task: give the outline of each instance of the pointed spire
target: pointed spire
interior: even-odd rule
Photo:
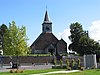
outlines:
[[[48,14],[46,9],[44,20],[42,24],[42,30],[43,32],[47,32],[52,33],[52,22],[50,21],[49,20]]]
[[[44,16],[44,21],[49,21],[47,10],[46,9],[45,18]]]

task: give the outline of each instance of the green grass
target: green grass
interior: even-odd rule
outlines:
[[[51,56],[51,54],[30,54],[27,56]]]
[[[47,72],[58,71],[63,69],[45,69],[45,70],[25,70],[23,73],[10,73],[10,72],[1,72],[0,75],[30,75],[30,74],[47,73]],[[85,71],[75,72],[75,73],[68,73],[69,74],[63,73],[63,74],[61,74],[59,73],[59,74],[48,74],[48,75],[100,75],[100,69],[84,70]],[[64,70],[64,69],[63,70]]]
[[[78,72],[72,73],[71,73],[65,74],[67,73],[59,74],[61,73],[57,74],[47,74],[50,75],[100,75],[100,69],[95,69],[91,70],[86,70]]]
[[[53,56],[50,54],[28,54],[30,55],[26,55],[29,56]],[[67,54],[59,54],[62,56],[67,56]]]
[[[24,72],[22,73],[15,73],[5,72],[1,72],[0,75],[27,75],[32,74],[45,73],[54,71],[58,71],[63,69],[46,69],[44,70],[24,70]]]
[[[53,56],[50,54],[29,54],[27,55],[23,55],[25,56]],[[5,56],[14,56],[12,55],[2,55]],[[22,55],[18,55],[21,56],[22,56]]]

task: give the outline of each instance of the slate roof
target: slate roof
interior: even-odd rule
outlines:
[[[38,50],[43,50],[48,46],[51,44],[56,45],[58,43],[58,39],[52,34],[54,33],[41,33],[37,39],[35,40],[31,46],[31,47],[34,46],[35,46],[35,49]]]

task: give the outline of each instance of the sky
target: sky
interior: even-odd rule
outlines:
[[[89,32],[89,36],[96,41],[100,40],[100,0],[0,0],[0,25],[3,24],[7,24],[5,25],[9,26],[9,22],[15,21],[17,26],[22,26],[22,25],[26,27],[27,31],[27,35],[29,39],[28,42],[30,46],[40,34],[42,31],[42,25],[44,18],[45,12],[47,9],[50,20],[53,24],[53,32],[55,36],[59,39],[63,38],[69,45],[70,41],[68,38],[68,37],[70,34],[70,30],[69,28],[71,23],[79,22],[83,27],[84,30],[88,30]]]

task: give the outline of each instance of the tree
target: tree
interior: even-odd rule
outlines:
[[[99,60],[100,58],[100,44],[97,42],[95,42],[94,45],[93,50],[94,48],[94,53],[95,53],[97,58],[97,62],[100,62]]]
[[[81,54],[79,55],[90,54],[92,53],[92,48],[91,50],[92,47],[90,46],[93,46],[94,40],[90,39],[90,38],[87,34],[89,33],[84,32],[84,36],[83,34],[79,40],[79,46],[80,44],[78,52],[79,53]]]
[[[2,52],[3,49],[3,41],[4,35],[7,31],[7,26],[4,24],[3,23],[0,27],[0,49],[2,53],[3,51]]]
[[[82,25],[77,22],[76,23],[72,23],[70,26],[70,30],[71,36],[70,34],[69,38],[71,41],[72,42],[69,46],[69,50],[71,50],[77,52],[79,51],[79,45],[80,47],[79,42],[79,41],[84,32],[82,26]]]
[[[95,48],[94,50],[95,45],[95,41],[94,40],[87,37],[84,37],[84,36],[80,38],[80,40],[81,50],[80,48],[81,53],[85,54],[94,54],[95,52]],[[81,55],[82,55],[83,54],[81,54]]]
[[[27,42],[28,39],[26,35],[26,29],[23,25],[21,28],[16,26],[16,24],[13,20],[12,23],[9,23],[9,27],[6,33],[5,35],[4,33],[4,45],[3,43],[4,47],[4,55],[16,55],[14,56],[19,55],[26,55],[29,50]]]
[[[99,43],[90,38],[88,34],[88,31],[84,31],[82,27],[82,25],[77,22],[76,23],[72,23],[70,26],[70,30],[71,34],[69,37],[69,38],[71,41],[72,42],[69,46],[69,50],[75,51],[76,52],[81,55],[88,54],[98,54],[96,55],[100,57],[99,55],[100,53],[100,47]]]
[[[2,36],[6,33],[7,29],[7,26],[4,24],[3,23],[0,27],[0,35],[2,35]]]

